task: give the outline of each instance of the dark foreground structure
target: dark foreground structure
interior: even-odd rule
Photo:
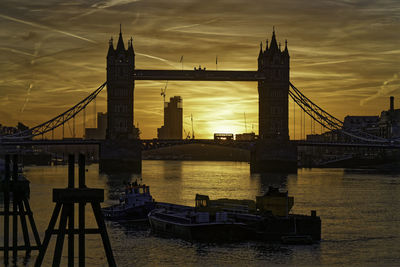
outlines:
[[[10,156],[5,154],[4,179],[3,176],[0,185],[0,192],[3,196],[4,211],[0,211],[0,215],[4,217],[4,224],[3,233],[4,239],[3,245],[0,249],[4,252],[4,265],[8,267],[9,261],[9,251],[12,250],[13,260],[15,265],[17,262],[18,250],[25,250],[25,258],[29,258],[30,254],[32,250],[39,250],[41,246],[40,238],[36,226],[32,211],[28,200],[30,192],[29,181],[24,177],[19,175],[18,166],[18,156],[14,155],[12,160],[13,166],[12,175],[10,178]],[[24,246],[18,245],[18,220],[19,218],[23,236]],[[36,244],[36,246],[31,245],[27,219],[28,218]],[[9,243],[9,236],[12,232],[12,247]],[[10,209],[10,197],[12,197],[12,212]],[[10,227],[10,216],[12,219],[12,227]]]
[[[62,252],[65,235],[68,234],[68,266],[74,266],[74,252],[75,248],[74,241],[74,236],[78,233],[79,253],[79,266],[85,266],[85,234],[100,234],[102,239],[109,267],[110,266],[116,266],[103,217],[101,212],[100,203],[104,201],[104,189],[99,189],[87,188],[85,184],[85,157],[81,154],[79,157],[79,187],[75,189],[74,180],[74,171],[75,157],[72,155],[69,156],[68,181],[68,187],[64,189],[53,189],[53,200],[56,204],[46,232],[44,240],[38,256],[35,263],[36,267],[42,266],[43,260],[52,235],[57,235],[57,239],[54,253],[52,266],[59,266],[61,262]],[[90,203],[98,226],[98,229],[89,229],[85,228],[85,205]],[[75,203],[79,205],[78,229],[75,229],[74,223]],[[55,225],[60,214],[59,228],[55,230]]]

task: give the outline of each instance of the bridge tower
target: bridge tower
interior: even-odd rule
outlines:
[[[139,130],[134,127],[134,78],[133,74],[135,66],[135,55],[133,47],[132,37],[128,43],[128,49],[125,48],[120,28],[119,37],[116,48],[113,47],[113,39],[110,40],[107,58],[107,123],[106,138],[100,146],[100,159],[99,163],[100,171],[108,173],[123,172],[141,173],[141,144],[139,138]]]
[[[288,104],[289,82],[289,65],[290,59],[286,41],[284,50],[282,52],[280,44],[278,45],[276,40],[275,31],[273,31],[271,42],[268,47],[268,40],[267,42],[265,50],[262,49],[262,42],[260,45],[260,50],[258,60],[258,70],[266,74],[267,79],[258,82],[259,102],[259,135],[261,139],[268,139],[283,142],[289,140],[288,121]]]
[[[258,71],[264,73],[267,78],[258,82],[259,102],[259,138],[251,153],[250,168],[252,172],[297,172],[297,147],[289,142],[288,118],[289,118],[288,106],[289,86],[289,67],[290,59],[286,41],[285,47],[282,51],[281,45],[277,43],[275,32],[274,30],[272,36],[270,46],[268,40],[264,51],[261,42],[258,60]]]
[[[135,66],[135,55],[131,37],[126,50],[125,48],[122,36],[121,29],[120,30],[119,37],[116,49],[113,46],[113,39],[111,38],[109,42],[109,47],[107,57],[107,118],[108,120],[106,134],[106,139],[133,139],[138,137],[137,132],[134,126],[134,116],[133,112],[134,102],[134,82],[133,73]]]

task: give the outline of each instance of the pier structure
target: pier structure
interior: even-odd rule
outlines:
[[[68,187],[61,189],[53,189],[53,200],[56,204],[53,212],[38,256],[35,263],[35,267],[43,266],[42,265],[52,234],[57,236],[52,266],[60,266],[65,235],[68,235],[68,266],[74,266],[75,248],[75,235],[78,235],[79,255],[79,266],[85,266],[85,234],[100,234],[102,239],[103,245],[109,266],[116,266],[116,264],[107,232],[104,220],[101,211],[100,203],[104,201],[104,189],[87,188],[85,182],[85,158],[83,154],[79,154],[79,187],[75,189],[74,175],[75,163],[75,159],[74,155],[69,155],[68,180]],[[89,203],[91,204],[98,228],[93,229],[85,228],[85,205]],[[78,204],[78,227],[76,230],[74,221],[75,213],[75,204]],[[59,216],[60,214],[59,225],[59,229],[54,229]]]
[[[5,155],[5,171],[4,178],[0,184],[0,191],[3,195],[4,210],[0,211],[0,215],[3,216],[4,227],[3,228],[3,245],[0,249],[4,252],[3,264],[8,267],[9,261],[9,253],[12,249],[13,264],[17,264],[18,250],[24,250],[26,254],[25,257],[28,258],[32,250],[39,250],[41,246],[40,238],[36,226],[32,211],[28,200],[30,190],[29,185],[29,181],[19,176],[18,171],[18,155],[13,155],[12,164],[13,167],[10,181],[10,155]],[[24,245],[19,245],[18,242],[18,222],[19,220],[23,237]],[[30,224],[31,229],[36,245],[31,244],[28,226],[28,220]],[[10,233],[12,233],[12,245],[10,245]],[[10,227],[10,216],[12,219],[12,227]],[[10,205],[12,201],[12,210],[10,210]]]

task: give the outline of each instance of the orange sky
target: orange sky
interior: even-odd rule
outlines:
[[[215,70],[215,58],[218,54],[218,69],[256,70],[259,42],[271,38],[272,26],[275,25],[278,41],[283,43],[287,38],[291,62],[291,82],[312,100],[340,119],[347,115],[378,115],[381,110],[388,108],[389,96],[394,94],[396,107],[400,106],[400,84],[399,80],[400,44],[400,2],[395,0],[363,1],[342,0],[336,1],[321,0],[317,1],[289,0],[271,1],[253,0],[212,1],[208,0],[162,1],[138,0],[70,1],[19,1],[17,6],[14,1],[2,0],[0,4],[0,123],[4,125],[16,125],[19,120],[30,126],[46,121],[77,103],[105,81],[105,60],[110,36],[116,39],[121,22],[125,42],[133,35],[136,55],[136,67],[142,69],[181,69],[180,58],[184,55],[184,68],[191,69],[199,65]],[[243,112],[246,112],[247,130],[258,132],[258,96],[256,83],[222,82],[170,82],[167,91],[167,98],[177,95],[182,96],[184,107],[184,129],[190,130],[190,113],[194,118],[196,138],[211,138],[214,132],[240,133],[245,131]],[[163,121],[161,88],[165,86],[164,81],[137,81],[135,89],[135,124],[139,123],[143,138],[154,138]],[[105,91],[97,99],[97,111],[106,111]],[[93,126],[93,104],[86,111],[88,128]],[[76,120],[78,135],[82,133],[82,116]],[[290,135],[293,135],[293,121],[290,121]],[[294,113],[290,103],[290,117]]]

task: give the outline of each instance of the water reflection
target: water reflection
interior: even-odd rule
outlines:
[[[287,189],[287,181],[289,173],[277,173],[276,172],[272,173],[252,174],[251,175],[251,179],[256,180],[258,180],[259,185],[258,186],[258,193],[259,195],[263,195],[267,192],[270,186]],[[298,175],[293,175],[296,176]]]
[[[100,179],[104,179],[107,188],[105,188],[107,193],[108,199],[113,200],[119,199],[120,194],[125,191],[125,187],[127,184],[135,181],[140,182],[142,181],[142,177],[141,174],[127,173],[120,173],[116,174],[106,173],[108,174],[103,173],[99,175]]]
[[[176,239],[166,239],[150,236],[146,230],[136,226],[112,223],[108,222],[107,226],[113,250],[118,266],[148,265],[187,266],[235,266],[298,265],[302,266],[329,265],[348,266],[356,262],[360,265],[391,265],[399,260],[400,250],[400,231],[398,225],[400,218],[400,176],[369,173],[357,173],[335,169],[300,169],[297,174],[250,174],[248,163],[226,162],[215,162],[143,161],[143,175],[139,176],[131,174],[99,175],[97,164],[88,165],[87,186],[95,188],[104,188],[108,200],[108,191],[124,189],[123,182],[143,178],[142,182],[148,184],[156,200],[194,206],[195,193],[207,194],[213,199],[221,198],[254,199],[258,195],[265,193],[269,185],[281,186],[287,189],[290,196],[295,196],[294,214],[309,214],[310,210],[316,210],[322,221],[322,243],[317,246],[276,246],[254,242],[224,245],[203,245],[199,246]],[[67,184],[67,166],[55,167],[28,167],[24,173],[31,182],[31,205],[39,232],[42,239],[54,207],[51,193],[53,188],[65,188]],[[88,254],[96,256],[87,258],[87,266],[103,266],[106,262],[101,239],[89,238],[87,242]],[[92,216],[87,216],[88,228],[96,224]],[[46,266],[51,266],[52,257],[45,258]],[[32,265],[36,257],[35,251],[28,263]],[[19,265],[24,260],[19,256]]]

